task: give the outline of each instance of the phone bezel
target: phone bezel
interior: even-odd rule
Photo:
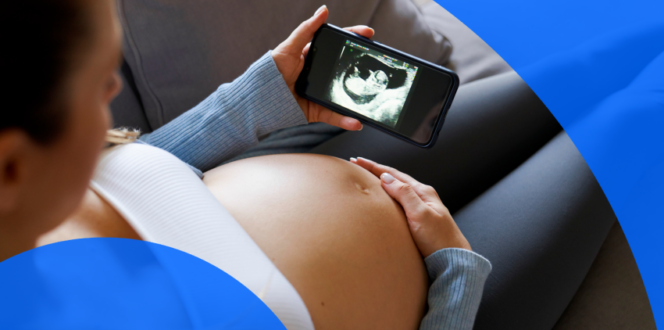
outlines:
[[[327,101],[311,97],[303,92],[302,87],[302,83],[309,73],[313,56],[311,50],[307,55],[305,59],[305,64],[302,71],[299,76],[295,86],[296,93],[305,99],[324,106],[343,115],[355,118],[364,124],[370,126],[422,148],[430,148],[434,146],[437,140],[442,127],[459,85],[459,79],[456,73],[448,69],[385,45],[362,36],[355,33],[344,30],[331,24],[324,24],[316,31],[310,45],[314,45],[317,38],[323,29],[329,29],[368,44],[388,54],[394,53],[409,60],[418,64],[443,73],[450,76],[452,83],[448,92],[448,96],[440,110],[436,125],[431,136],[430,140],[425,143],[419,143],[391,129],[384,127],[377,122],[371,119]]]

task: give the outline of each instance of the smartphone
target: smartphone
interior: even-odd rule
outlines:
[[[358,119],[363,123],[423,148],[431,148],[436,141],[459,84],[458,76],[452,71],[443,67],[426,61],[329,24],[324,24],[315,34],[305,61],[305,65],[296,83],[296,92],[302,97],[344,115]]]

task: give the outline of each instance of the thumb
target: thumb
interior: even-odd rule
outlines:
[[[312,17],[302,23],[292,32],[287,41],[292,50],[300,54],[304,48],[311,40],[316,32],[325,22],[329,13],[327,7],[323,4],[315,13]]]
[[[398,180],[388,173],[384,173],[380,176],[381,180],[381,183],[384,189],[389,195],[400,203],[404,210],[408,218],[421,213],[425,210],[426,206],[424,203],[411,186]]]

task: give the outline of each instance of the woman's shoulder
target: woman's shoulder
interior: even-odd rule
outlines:
[[[166,151],[148,144],[141,141],[138,141],[133,143],[128,143],[115,145],[105,148],[101,155],[101,160],[108,158],[122,158],[127,157],[144,159],[157,157],[166,158],[170,156],[176,157]]]
[[[162,181],[166,178],[183,178],[189,180],[194,179],[200,181],[200,179],[188,165],[170,153],[159,148],[142,143],[130,143],[114,146],[106,149],[102,153],[92,181],[101,184],[118,183],[122,182],[130,184],[148,183],[156,180]]]
[[[146,229],[146,222],[155,221],[163,223],[163,219],[176,217],[173,213],[172,207],[176,206],[183,199],[201,199],[214,200],[201,180],[188,165],[166,151],[149,145],[136,143],[130,143],[114,146],[103,151],[93,177],[90,184],[91,188],[116,209],[124,218],[144,239],[152,241],[158,228]]]

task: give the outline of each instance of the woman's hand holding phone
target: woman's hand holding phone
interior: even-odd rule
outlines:
[[[305,58],[309,48],[309,42],[313,38],[314,34],[325,22],[329,13],[326,6],[321,6],[311,18],[305,21],[298,26],[289,37],[272,51],[272,57],[275,62],[278,69],[302,110],[308,122],[324,122],[344,129],[353,131],[362,129],[362,124],[356,119],[339,114],[301,97],[295,91],[295,84],[304,66]],[[366,26],[353,26],[344,29],[369,38],[373,36],[374,30]]]
[[[420,183],[408,175],[390,167],[382,165],[364,158],[359,157],[356,159],[351,157],[351,162],[364,168],[381,179],[381,184],[384,190],[402,206],[408,221],[408,225],[413,238],[420,252],[425,258],[438,250],[446,248],[459,248],[471,250],[471,246],[459,229],[448,210],[443,204],[434,188]]]

